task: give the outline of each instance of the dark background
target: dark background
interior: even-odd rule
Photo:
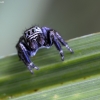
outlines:
[[[7,55],[12,53],[16,53],[16,51],[15,46],[20,36],[23,34],[24,30],[32,26],[33,25],[47,26],[53,28],[58,31],[65,40],[66,40],[80,36],[100,31],[100,0],[0,0],[0,51],[0,56]],[[4,3],[1,2],[2,1],[4,1]]]

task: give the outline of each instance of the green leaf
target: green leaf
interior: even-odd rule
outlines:
[[[7,100],[11,99],[16,100],[99,100],[100,96],[100,33],[94,33],[96,34],[91,34],[84,36],[80,37],[67,41],[70,47],[74,50],[74,54],[70,54],[68,50],[67,51],[65,47],[63,47],[65,57],[65,61],[62,62],[58,51],[53,47],[47,50],[48,49],[42,49],[38,51],[36,56],[32,58],[32,60],[35,64],[35,65],[39,66],[40,70],[34,70],[34,75],[30,74],[30,73],[26,67],[19,59],[16,55],[12,56],[5,57],[1,59],[0,60],[0,100]]]

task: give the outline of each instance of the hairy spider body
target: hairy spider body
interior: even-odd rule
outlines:
[[[31,73],[33,73],[32,68],[34,68],[38,70],[39,68],[34,65],[32,61],[31,63],[30,57],[31,57],[35,56],[37,51],[42,48],[49,48],[54,44],[58,51],[59,51],[62,61],[64,60],[63,50],[62,49],[60,43],[64,46],[72,53],[73,53],[73,51],[63,39],[59,34],[58,32],[50,28],[46,27],[41,27],[41,28],[37,26],[34,26],[24,32],[24,35],[20,37],[20,38],[16,46],[19,58],[21,59],[28,68]]]

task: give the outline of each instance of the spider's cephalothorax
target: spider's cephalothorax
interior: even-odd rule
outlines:
[[[54,44],[57,49],[59,52],[61,56],[62,62],[64,59],[63,51],[60,44],[60,43],[64,46],[72,53],[73,53],[73,51],[63,39],[59,34],[59,33],[52,29],[47,27],[41,27],[41,28],[37,26],[34,26],[24,32],[24,35],[20,37],[20,38],[16,46],[19,58],[21,59],[28,68],[31,73],[33,73],[32,68],[34,68],[38,70],[38,66],[37,68],[33,63],[32,61],[31,63],[30,57],[34,56],[38,50],[38,49],[43,48],[48,48],[52,46]]]

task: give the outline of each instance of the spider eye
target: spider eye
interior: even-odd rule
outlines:
[[[32,29],[32,32],[34,32],[34,29]]]
[[[28,31],[28,35],[30,35],[30,31]]]

